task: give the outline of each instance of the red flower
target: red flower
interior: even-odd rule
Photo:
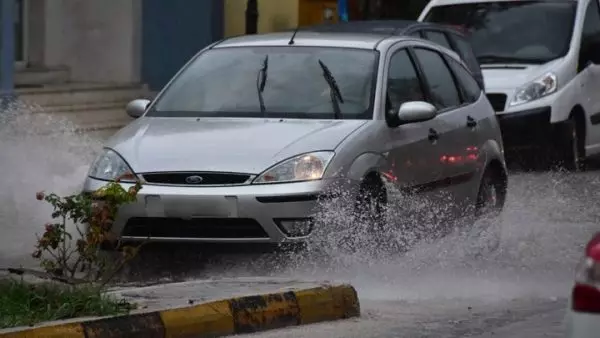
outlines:
[[[45,195],[46,194],[42,191],[38,192],[36,194],[36,199],[40,201],[44,199]]]

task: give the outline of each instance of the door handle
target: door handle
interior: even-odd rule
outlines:
[[[428,137],[429,141],[434,142],[438,140],[439,138],[439,134],[432,128],[430,128],[429,131]]]
[[[467,127],[471,128],[475,128],[477,125],[477,121],[473,118],[471,116],[467,116]]]

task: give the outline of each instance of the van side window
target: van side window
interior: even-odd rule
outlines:
[[[431,103],[439,109],[444,109],[451,108],[461,105],[460,95],[452,74],[445,61],[439,53],[428,49],[418,48],[414,48],[414,51],[429,88],[432,102]]]
[[[392,110],[397,111],[404,102],[413,101],[424,101],[425,99],[420,80],[414,65],[406,49],[398,50],[392,57],[389,66],[387,84],[387,100],[386,111]]]
[[[445,57],[448,63],[459,83],[462,90],[464,103],[473,103],[477,101],[482,91],[479,85],[470,72],[462,65],[454,59],[450,57]]]
[[[593,46],[600,41],[600,7],[597,0],[591,0],[586,10],[582,34],[578,67],[578,71],[585,69],[591,59],[590,57],[590,53],[596,52]]]
[[[426,39],[431,41],[451,50],[452,50],[451,46],[449,42],[444,33],[438,31],[426,30],[425,33]]]

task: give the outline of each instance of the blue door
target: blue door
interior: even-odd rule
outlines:
[[[185,63],[200,50],[209,44],[223,37],[223,27],[224,15],[223,0],[142,0],[142,66],[141,73],[143,82],[149,85],[152,90],[160,90]]]

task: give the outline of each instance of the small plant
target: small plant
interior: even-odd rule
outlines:
[[[53,222],[47,223],[43,235],[38,238],[33,257],[40,260],[41,267],[51,275],[73,283],[99,283],[103,287],[122,269],[125,264],[135,257],[141,246],[124,246],[120,248],[121,255],[117,257],[104,255],[101,251],[101,247],[106,245],[115,246],[117,240],[111,232],[114,220],[120,207],[136,201],[138,192],[142,187],[139,181],[126,190],[117,180],[109,183],[91,194],[81,193],[64,197],[53,194],[46,194],[40,191],[36,195],[37,200],[44,201],[52,205],[53,209],[52,216]],[[80,238],[74,239],[67,229],[67,225],[72,223]]]

